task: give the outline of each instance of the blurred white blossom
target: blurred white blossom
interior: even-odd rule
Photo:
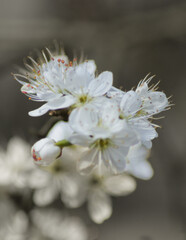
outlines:
[[[42,169],[35,169],[32,173],[29,178],[30,186],[31,188],[35,189],[33,197],[34,202],[39,206],[45,206],[53,202],[56,198],[60,196],[62,201],[66,204],[66,206],[74,208],[75,207],[79,207],[82,203],[84,201],[84,197],[86,192],[86,182],[82,178],[75,170],[74,165],[71,164],[71,159],[65,159],[65,151],[72,151],[68,149],[64,149],[64,156],[63,160],[59,159],[51,165]]]
[[[87,194],[88,208],[89,213],[92,220],[98,224],[102,223],[111,216],[112,212],[112,200],[110,196],[125,196],[133,192],[136,188],[136,181],[130,176],[128,174],[116,175],[104,174],[106,175],[101,176],[95,172],[91,175],[89,179],[89,189]]]
[[[10,140],[6,150],[1,149],[0,152],[0,186],[9,188],[11,190],[15,191],[15,187],[20,189],[26,187],[27,187],[28,181],[28,176],[34,167],[34,166],[31,159],[30,151],[30,147],[25,141],[20,138],[16,137],[15,137],[11,139]]]
[[[17,210],[14,205],[9,201],[11,200],[6,199],[2,200],[1,198],[0,203],[0,239],[7,240],[23,240],[27,239],[28,234],[28,230],[29,224],[27,216],[22,210]]]
[[[39,238],[34,238],[34,240],[37,239],[42,239],[42,235],[48,239],[55,240],[87,240],[88,238],[88,232],[86,227],[79,217],[70,216],[63,212],[56,209],[49,208],[51,209],[36,209],[32,210],[31,214],[32,218],[32,221],[38,231],[37,234],[41,237]]]

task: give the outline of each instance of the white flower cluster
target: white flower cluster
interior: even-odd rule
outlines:
[[[59,240],[63,239],[70,240],[88,240],[88,233],[86,228],[80,218],[68,215],[64,210],[60,212],[56,209],[52,208],[45,209],[33,208],[29,213],[25,213],[23,210],[19,210],[7,197],[0,197],[0,218],[1,222],[0,227],[0,239],[5,240]]]
[[[43,51],[43,62],[38,63],[30,57],[32,65],[27,65],[28,71],[25,75],[15,74],[15,78],[23,85],[21,91],[33,101],[45,102],[42,106],[33,111],[29,112],[29,116],[40,116],[50,111],[63,115],[65,110],[68,114],[66,121],[61,124],[57,141],[49,136],[45,139],[41,140],[34,145],[32,149],[32,154],[36,164],[43,165],[48,165],[61,156],[63,148],[69,145],[76,145],[84,147],[83,155],[77,161],[78,168],[81,173],[89,173],[98,167],[99,172],[104,172],[104,168],[115,174],[122,173],[128,170],[132,172],[138,171],[135,164],[129,167],[127,163],[132,151],[134,153],[137,148],[145,148],[150,149],[152,145],[151,141],[158,136],[156,129],[157,125],[153,124],[151,120],[153,116],[167,109],[170,105],[168,99],[164,93],[156,90],[157,85],[148,87],[152,77],[147,77],[139,83],[136,89],[125,92],[113,87],[113,76],[112,72],[106,71],[98,75],[96,73],[96,66],[94,61],[90,60],[78,63],[76,59],[69,61],[66,55],[53,56],[47,48],[48,58]]]

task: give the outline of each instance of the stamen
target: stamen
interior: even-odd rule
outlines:
[[[41,161],[42,160],[40,156],[38,157],[34,149],[33,148],[33,152],[32,156],[35,161]]]
[[[44,51],[42,51],[42,54],[46,63],[48,63],[48,61]]]
[[[29,58],[30,60],[35,67],[38,68],[38,64],[32,57],[28,56],[28,60]]]
[[[52,60],[54,60],[53,56],[49,49],[47,47],[46,50],[49,54]]]

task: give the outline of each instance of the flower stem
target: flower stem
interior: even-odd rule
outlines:
[[[64,140],[59,141],[55,143],[55,145],[61,147],[61,148],[64,147],[70,146],[73,144],[68,141],[64,139]]]

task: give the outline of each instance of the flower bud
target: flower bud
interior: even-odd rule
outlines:
[[[62,149],[58,146],[55,145],[55,141],[52,139],[48,138],[44,138],[36,142],[33,146],[31,150],[32,156],[36,164],[46,166],[50,164],[54,161],[59,157],[60,157],[62,153]]]

